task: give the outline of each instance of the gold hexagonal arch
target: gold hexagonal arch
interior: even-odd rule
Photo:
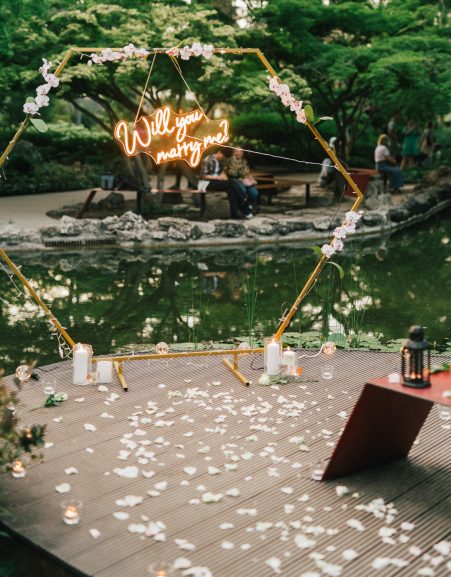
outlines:
[[[238,370],[238,356],[244,354],[263,352],[262,348],[245,349],[196,351],[162,354],[155,353],[131,355],[114,355],[108,358],[113,361],[122,388],[127,391],[127,384],[123,375],[123,363],[133,360],[144,360],[176,358],[181,357],[223,355],[232,357],[233,363],[224,357],[223,362],[244,385],[249,385],[249,380]],[[42,310],[49,320],[71,348],[75,345],[74,341],[27,281],[25,277],[1,247],[0,256],[7,264],[23,285],[31,297]],[[300,304],[309,292],[327,261],[328,257],[323,255],[314,268],[292,306],[284,315],[274,336],[275,341],[279,341],[298,309]],[[363,194],[335,154],[313,124],[308,120],[304,123],[332,161],[336,169],[340,172],[355,194],[356,198],[351,210],[355,212],[363,200]],[[234,54],[239,55],[255,55],[272,77],[279,78],[276,72],[259,48],[214,48],[212,52],[218,55]],[[55,71],[54,75],[59,77],[73,54],[84,55],[103,52],[104,48],[82,47],[70,47]],[[27,115],[18,128],[15,134],[0,157],[0,168],[4,163],[30,122],[30,115]],[[168,48],[154,48],[149,50],[146,58],[158,54],[168,54]],[[111,48],[115,52],[124,52],[124,48]],[[334,240],[330,243],[333,247]]]

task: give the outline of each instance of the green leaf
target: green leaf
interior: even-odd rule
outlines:
[[[48,408],[49,407],[57,406],[58,405],[58,401],[55,398],[54,394],[51,394],[46,400],[44,404],[44,407]]]
[[[322,258],[323,255],[320,247],[316,245],[311,247],[310,246],[311,250],[312,250],[317,254],[319,258]]]
[[[39,132],[45,132],[49,129],[47,125],[42,119],[38,118],[30,117],[30,121]]]
[[[443,363],[441,366],[435,365],[434,364],[431,368],[431,374],[436,374],[436,373],[449,371],[450,368],[450,364],[448,363]]]
[[[309,122],[314,122],[314,114],[312,106],[307,104],[307,105],[304,106],[304,109],[306,117]]]
[[[313,123],[316,125],[324,121],[333,120],[333,117],[329,116],[323,116],[316,119],[317,120]]]
[[[344,348],[346,345],[346,338],[345,334],[341,333],[333,333],[329,335],[327,340],[328,340],[336,344],[336,346]]]
[[[36,100],[32,97],[27,97],[26,99],[26,103],[34,103],[35,101]]]
[[[329,260],[326,264],[328,264],[334,266],[339,271],[340,279],[343,279],[345,275],[344,269],[341,266],[334,262]]]

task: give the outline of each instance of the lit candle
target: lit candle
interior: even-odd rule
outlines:
[[[290,349],[290,347],[286,347],[288,348],[283,352],[282,357],[282,365],[286,366],[286,375],[290,375],[294,374],[294,370],[296,366],[296,357],[295,352]]]
[[[15,460],[12,464],[12,476],[15,478],[22,478],[26,476],[26,469],[23,463],[19,460]]]
[[[112,361],[97,361],[96,368],[98,374],[98,378],[97,383],[111,383],[113,379],[113,365]]]
[[[280,355],[280,344],[273,339],[266,346],[266,374],[272,376],[279,375]]]
[[[63,508],[63,522],[68,525],[76,525],[80,522],[79,505],[71,502],[67,503],[66,502],[62,504]]]
[[[79,343],[77,343],[73,350],[73,385],[86,385],[88,378],[88,374],[90,371],[90,363],[91,357],[90,346]]]

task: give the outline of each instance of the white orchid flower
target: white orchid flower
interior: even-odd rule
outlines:
[[[343,250],[344,245],[342,240],[335,238],[334,243],[334,245],[333,245],[336,251],[340,251]]]
[[[202,54],[206,59],[210,59],[213,55],[214,51],[214,49],[213,45],[209,44],[204,44],[202,52]]]
[[[44,76],[44,78],[48,84],[50,84],[51,87],[56,88],[59,84],[59,78],[54,74],[48,74]]]
[[[23,107],[23,111],[27,114],[33,115],[37,113],[39,109],[39,105],[34,102],[26,102]]]
[[[48,60],[44,58],[42,59],[43,63],[42,65],[39,69],[39,70],[43,76],[48,73],[52,66],[52,62],[50,61],[46,61]]]
[[[43,95],[38,95],[35,99],[35,103],[37,104],[39,108],[41,107],[48,106],[49,104],[49,98],[47,95],[41,94]]]
[[[305,124],[306,122],[306,117],[305,112],[303,109],[299,111],[296,116],[296,120],[301,123]]]
[[[269,83],[269,87],[271,91],[275,92],[276,90],[279,86],[279,82],[276,76],[274,76],[270,78]]]
[[[48,94],[51,88],[51,85],[47,83],[45,84],[43,84],[37,87],[36,91],[37,95],[43,95]]]
[[[336,252],[336,249],[332,246],[328,244],[324,244],[321,248],[321,250],[322,254],[329,258]]]
[[[187,45],[180,50],[180,56],[182,60],[189,60],[192,54],[191,50]]]
[[[340,239],[345,239],[346,237],[346,231],[342,228],[344,227],[338,227],[334,230],[333,234],[335,238]]]
[[[135,51],[135,46],[131,43],[129,44],[123,48],[124,53],[126,57],[128,57],[132,56]]]
[[[303,102],[294,100],[290,106],[290,110],[296,113],[296,114],[299,113],[302,109]]]
[[[203,50],[203,49],[202,45],[198,42],[193,42],[192,46],[191,47],[192,54],[196,57],[200,56],[202,54]]]

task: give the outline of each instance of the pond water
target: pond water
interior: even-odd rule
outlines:
[[[315,264],[316,256],[308,245],[274,245],[202,250],[167,250],[160,253],[153,250],[91,250],[38,253],[16,253],[13,257],[74,340],[91,343],[96,354],[109,353],[125,347],[143,350],[160,341],[195,344],[229,340],[237,337],[260,338],[273,333],[285,308],[291,305]],[[450,263],[451,210],[423,224],[395,235],[365,241],[357,239],[346,242],[344,253],[336,258],[346,273],[342,280],[334,267],[326,266],[314,288],[303,302],[289,330],[304,335],[316,330],[324,335],[340,332],[357,337],[361,333],[375,335],[383,341],[405,337],[411,323],[427,326],[427,338],[443,349],[451,335],[450,297],[451,293]],[[42,365],[59,360],[57,340],[50,333],[47,321],[36,312],[36,307],[19,295],[4,273],[0,271],[0,364],[10,373],[19,363],[34,361]]]

